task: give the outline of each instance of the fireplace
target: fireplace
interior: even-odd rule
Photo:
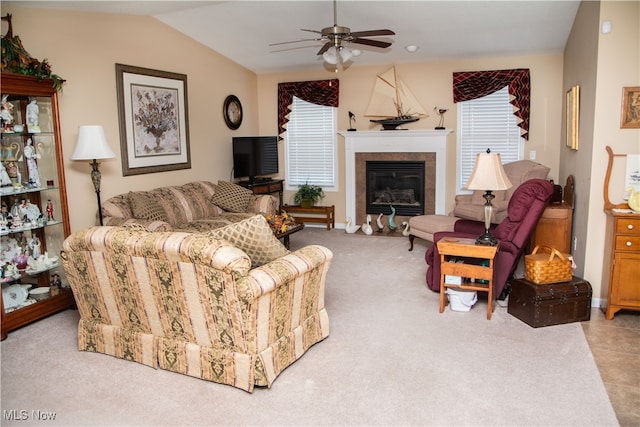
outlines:
[[[397,215],[411,216],[424,214],[425,192],[425,162],[415,161],[366,161],[366,185],[365,210],[367,214],[391,213],[390,205],[394,207]]]
[[[409,161],[424,162],[425,166],[424,185],[424,214],[445,214],[445,199],[448,184],[446,180],[447,150],[447,137],[453,130],[408,130],[339,132],[345,139],[345,218],[350,218],[357,223],[362,223],[366,216],[366,189],[365,161]]]

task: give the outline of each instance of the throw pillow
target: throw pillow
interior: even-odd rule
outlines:
[[[252,191],[236,184],[224,181],[218,181],[217,186],[212,198],[212,202],[226,211],[235,213],[246,212],[249,204],[252,199],[253,195]]]
[[[153,195],[148,192],[128,192],[128,198],[129,204],[134,218],[145,219],[156,221],[167,221],[167,217],[164,210]]]
[[[209,236],[227,241],[245,252],[251,260],[252,268],[260,266],[272,261],[289,253],[285,247],[274,235],[270,227],[265,218],[261,215],[256,215],[252,217],[208,232]]]

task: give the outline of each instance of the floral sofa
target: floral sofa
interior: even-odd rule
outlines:
[[[102,203],[103,225],[108,226],[139,224],[151,231],[185,231],[198,232],[207,231],[245,219],[258,213],[273,214],[277,211],[277,200],[271,195],[255,195],[249,190],[232,183],[221,181],[216,184],[204,181],[197,181],[178,186],[168,186],[146,191],[133,191],[112,197]]]
[[[263,215],[255,216],[206,233],[168,232],[149,232],[139,225],[119,227],[94,227],[71,234],[64,242],[61,259],[79,310],[78,345],[80,350],[103,353],[150,366],[236,387],[252,393],[254,386],[270,386],[282,371],[305,353],[307,349],[329,335],[329,321],[324,302],[325,281],[333,255],[327,248],[311,245],[291,253],[276,239]]]

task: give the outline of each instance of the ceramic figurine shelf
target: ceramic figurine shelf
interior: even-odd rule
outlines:
[[[51,80],[39,80],[33,77],[2,73],[2,120],[0,124],[1,184],[0,241],[1,245],[0,258],[2,293],[0,297],[1,333],[2,340],[12,330],[75,305],[72,293],[66,286],[66,280],[59,259],[62,242],[70,233],[59,119],[57,94]],[[48,293],[29,292],[37,288],[50,288]]]

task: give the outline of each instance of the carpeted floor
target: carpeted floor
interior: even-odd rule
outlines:
[[[418,240],[414,251],[409,253],[407,239],[345,234],[343,230],[306,229],[290,237],[292,250],[309,243],[323,244],[333,250],[336,257],[328,275],[326,303],[331,323],[331,335],[281,374],[271,389],[256,389],[252,395],[237,389],[139,365],[108,356],[76,351],[77,312],[69,310],[13,332],[1,343],[3,425],[448,425],[515,425],[602,426],[617,425],[616,417],[579,323],[534,329],[508,314],[506,308],[497,307],[491,320],[486,320],[486,300],[482,299],[470,312],[438,312],[438,295],[425,288],[424,242]],[[55,420],[36,421],[38,413],[55,413]]]

